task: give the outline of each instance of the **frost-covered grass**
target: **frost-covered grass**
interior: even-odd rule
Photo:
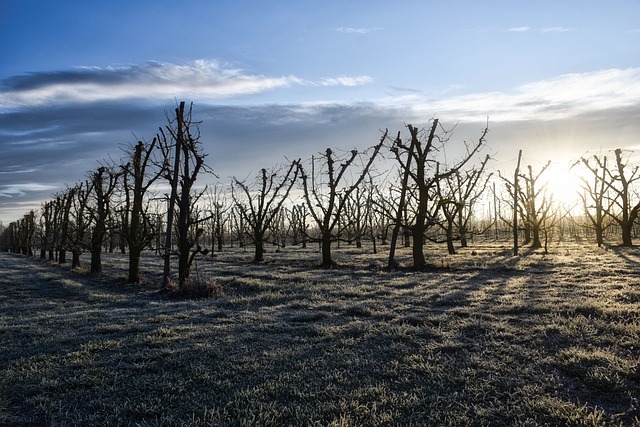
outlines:
[[[178,300],[157,291],[162,261],[148,253],[143,264],[144,285],[125,285],[126,258],[118,254],[105,256],[105,274],[97,276],[18,256],[0,254],[0,425],[136,425],[140,426],[305,425],[640,425],[640,385],[637,371],[640,354],[640,254],[638,249],[580,247],[572,244],[554,247],[548,256],[538,252],[512,258],[509,248],[487,243],[466,249],[452,257],[434,248],[429,271],[384,271],[386,248],[378,255],[344,246],[335,252],[341,266],[328,270],[315,267],[319,256],[314,249],[286,248],[278,253],[268,251],[266,264],[251,264],[251,253],[233,249],[199,261],[194,276],[220,284],[225,292],[220,299]],[[408,263],[409,252],[401,252],[402,262]]]

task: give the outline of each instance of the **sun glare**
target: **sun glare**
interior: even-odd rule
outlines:
[[[547,191],[553,195],[553,199],[556,204],[564,208],[572,210],[579,208],[580,202],[579,192],[581,188],[581,182],[579,176],[579,172],[564,166],[551,164],[547,171],[542,175],[546,177],[546,183]]]

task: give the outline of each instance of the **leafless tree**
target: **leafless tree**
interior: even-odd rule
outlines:
[[[48,249],[52,260],[53,258],[53,253],[52,242],[53,238],[52,233],[52,210],[50,201],[46,201],[41,204],[40,214],[39,217],[38,236],[40,243],[40,259],[47,259],[47,253]]]
[[[589,173],[587,177],[581,175],[582,187],[583,191],[579,195],[582,202],[584,212],[590,223],[591,228],[594,230],[598,247],[601,247],[604,243],[604,233],[608,225],[605,220],[610,209],[606,203],[607,201],[606,196],[612,183],[609,179],[607,165],[607,156],[600,157],[595,155],[591,158],[582,157],[573,167],[580,163],[583,164]]]
[[[246,248],[245,237],[250,233],[246,225],[245,220],[241,212],[241,210],[238,206],[234,205],[230,211],[229,221],[233,235],[237,241],[240,248]]]
[[[292,232],[293,244],[297,245],[301,239],[303,248],[307,248],[308,224],[308,214],[306,204],[302,203],[298,204],[295,204],[290,211],[290,222],[292,226]]]
[[[98,273],[102,272],[102,247],[108,231],[108,221],[111,208],[111,198],[116,188],[120,174],[112,167],[100,166],[96,171],[90,174],[91,188],[91,200],[86,207],[91,216],[93,224],[93,228],[90,240],[91,264],[90,269],[91,273]]]
[[[414,268],[419,269],[424,267],[426,263],[423,248],[427,229],[434,224],[439,205],[433,203],[438,181],[458,172],[470,161],[483,145],[489,128],[485,128],[477,142],[470,144],[466,144],[466,150],[462,159],[451,167],[441,171],[437,166],[439,162],[436,155],[441,148],[449,141],[450,132],[445,131],[441,134],[436,133],[438,126],[438,119],[434,119],[430,129],[421,131],[411,125],[407,126],[410,133],[410,141],[408,145],[398,136],[393,143],[392,150],[401,167],[403,175],[403,180],[400,192],[400,201],[397,212],[396,225],[408,204],[403,203],[414,187],[416,193],[413,219],[411,224],[405,223],[405,227],[410,227],[413,240],[412,252]],[[389,267],[397,265],[390,252]],[[436,147],[435,142],[440,142],[441,147]],[[396,246],[393,240],[391,246]],[[395,229],[393,234],[397,236]]]
[[[455,254],[454,240],[461,240],[461,247],[467,247],[467,239],[469,223],[473,213],[473,207],[484,191],[492,174],[486,175],[482,174],[490,158],[488,154],[478,167],[473,167],[468,170],[455,170],[453,174],[444,175],[442,179],[436,180],[436,195],[438,204],[443,217],[441,221],[436,221],[445,233],[448,253]],[[438,163],[436,169],[436,175],[440,175]]]
[[[66,193],[62,193],[57,195],[54,200],[54,210],[56,243],[58,264],[62,264],[66,263],[66,253],[68,241],[69,216],[73,195]]]
[[[546,183],[541,182],[541,178],[551,164],[549,160],[538,172],[534,172],[533,167],[528,165],[526,174],[519,172],[519,165],[516,170],[513,181],[501,175],[510,197],[514,199],[514,214],[512,226],[514,230],[514,255],[517,255],[518,246],[517,242],[518,220],[522,220],[522,228],[525,232],[525,243],[536,249],[543,247],[541,237],[543,233],[548,236],[547,228],[557,224],[556,218],[559,213],[553,199],[553,195],[548,192]],[[521,153],[518,158],[521,159]]]
[[[206,155],[203,151],[200,139],[199,123],[192,121],[193,104],[185,113],[185,103],[181,102],[179,106],[175,111],[175,116],[164,129],[160,127],[159,146],[162,152],[164,176],[172,187],[168,211],[168,229],[165,241],[166,245],[164,280],[166,286],[170,280],[170,259],[172,239],[172,234],[169,228],[174,227],[177,240],[179,286],[184,286],[189,278],[191,266],[196,254],[209,252],[198,244],[200,238],[204,232],[203,223],[208,220],[210,216],[204,215],[204,210],[198,207],[198,202],[206,192],[206,187],[198,191],[194,186],[200,172],[212,172],[205,163]],[[176,219],[174,224],[174,208],[177,212]]]
[[[220,253],[223,248],[225,230],[230,218],[229,211],[233,206],[227,199],[226,194],[217,184],[207,190],[207,201],[206,205],[210,208],[208,212],[210,217],[209,224],[211,239],[211,255],[213,258],[215,250]]]
[[[140,262],[141,254],[145,247],[150,244],[154,237],[154,220],[149,211],[146,199],[149,189],[162,175],[163,170],[159,167],[155,167],[159,162],[156,157],[158,139],[154,138],[150,143],[139,141],[128,155],[128,161],[121,166],[123,190],[125,201],[122,213],[122,231],[129,249],[128,283],[140,283]]]
[[[233,177],[232,196],[235,204],[251,232],[249,236],[255,245],[254,262],[264,262],[264,249],[265,235],[272,225],[296,181],[299,169],[297,160],[290,164],[285,173],[281,173],[280,169],[274,169],[270,171],[263,169],[255,184],[251,186]]]
[[[633,193],[632,188],[634,183],[640,179],[639,169],[638,165],[628,170],[628,159],[623,159],[621,149],[616,149],[614,153],[616,161],[614,168],[605,168],[609,182],[607,195],[608,205],[606,212],[612,220],[620,226],[622,235],[622,245],[629,247],[633,245],[632,234],[634,224],[637,219],[640,212],[640,201],[633,204],[632,199]]]
[[[75,185],[67,191],[72,200],[69,214],[68,243],[69,249],[72,254],[72,268],[77,268],[81,266],[80,261],[80,256],[88,247],[87,237],[92,223],[91,218],[88,214],[88,209],[89,199],[93,190],[91,181],[87,181]]]
[[[345,218],[346,229],[349,237],[347,239],[349,244],[353,240],[358,248],[362,248],[362,240],[366,233],[369,224],[368,217],[368,208],[370,200],[370,189],[366,189],[364,185],[359,185],[345,200],[345,207],[343,215]]]
[[[359,153],[355,149],[342,158],[337,158],[329,147],[317,162],[314,156],[311,160],[311,169],[308,173],[302,163],[298,163],[304,193],[304,197],[309,213],[319,230],[322,255],[322,266],[329,267],[336,264],[331,255],[331,244],[338,239],[344,226],[339,226],[345,206],[345,202],[365,178],[368,174],[374,161],[387,137],[388,131],[385,131],[378,144],[372,147],[372,152],[359,172],[355,181],[350,184],[345,183],[346,178],[345,173],[358,157]],[[322,179],[321,174],[326,175],[326,179]],[[321,168],[316,168],[318,163]]]

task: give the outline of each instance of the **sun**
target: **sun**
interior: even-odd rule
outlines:
[[[545,183],[548,194],[552,195],[554,203],[564,208],[572,210],[579,209],[581,202],[580,195],[582,182],[580,179],[580,172],[577,170],[564,165],[552,164],[546,172],[542,175],[541,179],[544,178]]]

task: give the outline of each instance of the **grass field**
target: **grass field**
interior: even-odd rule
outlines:
[[[429,271],[383,271],[386,253],[373,255],[364,250],[342,248],[335,251],[340,267],[331,270],[316,268],[320,255],[311,249],[290,248],[266,254],[267,263],[250,265],[251,253],[234,249],[198,263],[193,275],[220,283],[225,293],[220,299],[176,300],[157,291],[161,260],[148,254],[142,271],[148,282],[140,286],[125,285],[126,257],[119,255],[105,255],[105,274],[98,276],[15,255],[0,253],[0,425],[31,426],[121,426],[315,425],[348,426],[385,425],[574,425],[579,426],[640,425],[640,251],[636,248],[599,248],[570,245],[554,247],[548,255],[536,252],[512,258],[508,246],[476,245],[451,257],[433,249]]]

